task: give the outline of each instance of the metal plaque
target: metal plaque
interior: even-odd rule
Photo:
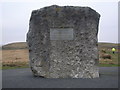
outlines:
[[[73,40],[73,28],[53,28],[51,29],[50,30],[50,40]]]

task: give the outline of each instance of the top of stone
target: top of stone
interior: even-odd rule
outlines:
[[[51,5],[53,6],[48,6],[37,10],[33,10],[31,16],[30,21],[32,21],[32,23],[37,24],[38,24],[38,23],[42,25],[42,23],[39,23],[43,21],[47,23],[48,22],[50,23],[45,25],[49,25],[51,27],[73,27],[77,20],[78,21],[82,20],[80,21],[95,20],[93,21],[98,22],[100,17],[100,14],[96,12],[96,11],[89,7],[72,6],[65,6]],[[74,24],[71,23],[74,22]]]
[[[61,9],[74,9],[75,11],[84,10],[87,13],[91,11],[93,14],[97,14],[98,17],[100,17],[100,14],[93,9],[89,7],[81,7],[81,6],[58,6],[58,5],[51,5],[51,6],[47,6],[43,8],[41,8],[37,10],[34,10],[32,11],[32,15],[34,14],[34,15],[39,14],[39,12],[45,11],[44,10],[47,10],[48,11],[49,10],[55,9],[58,13]],[[47,9],[49,9],[47,10]]]

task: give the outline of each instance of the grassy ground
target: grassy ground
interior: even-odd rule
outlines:
[[[4,66],[0,68],[0,69],[4,70],[7,69],[11,69],[24,68],[29,68],[29,66],[19,66],[21,67],[17,66],[12,67],[8,66]]]
[[[117,54],[119,53],[117,48],[115,54],[112,54],[114,53],[110,50],[112,49],[101,48],[103,49],[98,49],[100,50],[99,53],[99,66],[120,66],[120,61],[119,60],[120,56]],[[105,55],[106,55],[106,54],[111,56],[111,59],[106,58],[108,59],[105,59],[100,56]],[[102,52],[102,50],[105,50],[105,53]]]
[[[0,61],[1,61],[2,64],[1,67],[2,65],[1,69],[9,69],[20,68],[24,68],[29,67],[28,62],[29,64],[28,59],[28,49],[18,49],[10,50],[12,49],[8,50],[4,50],[0,51],[2,52],[2,57]]]
[[[23,68],[27,68],[29,67],[28,54],[28,49],[25,47],[27,46],[26,43],[13,43],[15,44],[11,44],[3,46],[4,47],[3,50],[0,50],[0,53],[2,53],[2,55],[0,55],[0,63],[2,63],[2,65],[0,65],[1,66],[0,69],[8,69]],[[119,62],[118,59],[120,56],[118,56],[118,48],[117,44],[105,43],[99,43],[99,66],[102,67],[107,67],[120,66],[120,63]],[[102,55],[106,55],[107,54],[111,56],[111,59],[107,58],[104,59],[102,56]],[[111,50],[112,47],[115,47],[116,48],[116,52],[114,55]],[[18,49],[17,47],[18,45]],[[118,66],[118,62],[119,64]]]

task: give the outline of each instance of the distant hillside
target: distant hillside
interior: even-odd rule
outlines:
[[[99,42],[98,45],[99,48],[104,48],[109,49],[115,47],[113,48],[118,48],[118,44],[119,46],[120,44],[112,43],[103,43]]]
[[[27,49],[27,45],[26,42],[19,42],[15,43],[12,43],[5,45],[2,46],[3,51],[4,50],[15,49]]]
[[[27,45],[26,42],[18,42],[16,43],[12,43],[2,46],[3,51],[4,50],[15,49],[27,49]],[[110,43],[98,43],[99,48],[108,48],[108,49],[113,47],[118,48],[118,44]]]

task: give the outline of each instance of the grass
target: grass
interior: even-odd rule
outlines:
[[[107,52],[103,54],[110,54],[109,55],[113,58],[109,59],[98,58],[100,59],[99,64],[100,62],[100,66],[107,66],[105,67],[110,66],[120,66],[120,62],[118,58],[120,58],[119,54],[118,56],[118,51],[117,49],[115,54],[112,53],[111,49],[106,49],[105,51]],[[102,53],[100,51],[99,55],[101,55]]]
[[[12,62],[6,63],[7,62],[3,63],[1,69],[10,69],[23,68],[28,68],[29,66],[28,62]]]
[[[28,59],[29,59],[27,46],[25,42],[21,43],[16,43],[10,44],[3,46],[3,51],[2,49],[0,52],[2,51],[2,57],[0,55],[0,59],[2,58],[2,60],[1,59],[0,61],[2,61],[2,65],[1,64],[2,68],[1,66],[0,69],[10,69],[23,68],[27,68],[29,67],[28,63]],[[119,54],[118,51],[117,44],[107,43],[99,43],[99,56],[101,56],[103,54],[108,54],[113,58],[109,59],[104,59],[100,57],[99,58],[99,66],[102,67],[115,67],[120,66],[120,61],[118,61],[118,58],[120,58],[120,55],[117,54]],[[115,47],[116,48],[116,52],[114,55],[111,50],[112,47]],[[107,52],[105,53],[102,52],[103,49]]]
[[[99,64],[99,67],[116,67],[120,66],[120,65],[116,64]]]
[[[11,69],[20,68],[24,68],[29,67],[28,62],[28,56],[29,58],[28,53],[28,49],[20,49],[14,50],[16,49],[10,50],[12,49],[8,50],[2,50],[2,60],[1,59],[0,61],[2,61],[2,66],[0,69]]]
[[[29,66],[16,66],[12,67],[8,66],[4,66],[0,68],[0,69],[4,70],[7,69],[11,69],[24,68],[29,68]]]

